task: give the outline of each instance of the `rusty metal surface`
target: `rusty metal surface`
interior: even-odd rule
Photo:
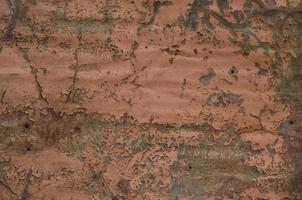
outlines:
[[[0,199],[45,200],[95,199],[114,200],[215,200],[221,199],[260,200],[302,200],[302,48],[302,2],[297,0],[94,0],[0,0]]]

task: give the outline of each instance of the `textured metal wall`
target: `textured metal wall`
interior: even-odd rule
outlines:
[[[230,199],[251,200],[302,200],[302,186],[302,2],[297,0],[110,0],[0,0],[0,199],[45,200],[95,199],[114,200],[208,200]]]

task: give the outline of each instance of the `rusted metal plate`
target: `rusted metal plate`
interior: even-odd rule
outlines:
[[[35,0],[0,0],[0,9],[0,199],[45,200],[57,199],[152,200],[209,200],[214,199],[267,200],[302,200],[302,138],[301,134],[302,106],[302,1],[296,0],[101,0],[39,1]]]

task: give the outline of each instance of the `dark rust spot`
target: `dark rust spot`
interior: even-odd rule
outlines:
[[[73,128],[75,129],[74,130],[76,133],[80,133],[81,131],[81,127],[77,126]]]
[[[30,129],[31,128],[31,124],[27,122],[26,121],[23,125],[23,128],[26,129]]]

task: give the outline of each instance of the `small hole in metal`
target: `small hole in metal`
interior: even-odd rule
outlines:
[[[77,127],[74,127],[74,131],[79,133],[80,131],[81,133],[81,128],[79,126],[75,126]]]
[[[30,129],[31,127],[31,125],[27,122],[23,124],[23,127],[26,129]]]

